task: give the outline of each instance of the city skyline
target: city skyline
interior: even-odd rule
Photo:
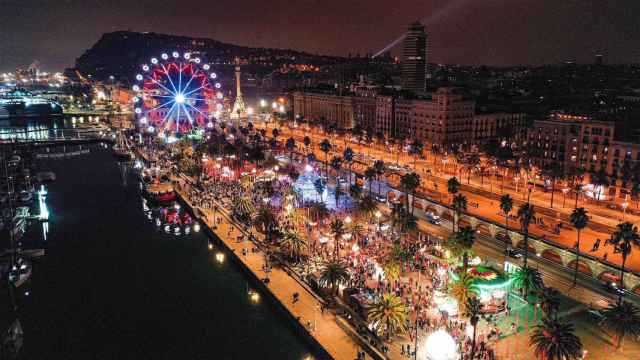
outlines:
[[[606,63],[623,63],[638,62],[640,54],[632,41],[640,35],[640,27],[634,18],[640,11],[640,3],[629,1],[610,3],[598,0],[559,4],[551,1],[495,1],[481,2],[473,0],[443,1],[403,1],[390,8],[388,3],[380,1],[368,3],[366,7],[356,1],[304,1],[294,4],[278,0],[268,4],[250,0],[235,2],[223,0],[214,5],[194,0],[189,7],[179,5],[174,1],[140,1],[133,4],[122,1],[112,1],[108,3],[68,0],[62,5],[33,0],[20,1],[5,1],[0,7],[0,20],[10,30],[0,34],[0,70],[6,71],[38,61],[44,68],[52,70],[72,66],[76,58],[93,45],[104,32],[119,30],[145,31],[208,38],[245,46],[285,48],[330,55],[364,54],[377,52],[398,38],[405,30],[408,23],[419,20],[426,24],[432,62],[468,65],[536,65],[570,60],[582,63],[592,62],[596,54],[602,53]],[[400,45],[393,47],[393,54],[400,56]]]

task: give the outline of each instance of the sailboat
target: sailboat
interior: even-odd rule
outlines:
[[[127,145],[126,140],[124,136],[121,131],[118,131],[117,140],[116,144],[113,147],[114,152],[114,156],[120,161],[130,161],[132,157]]]

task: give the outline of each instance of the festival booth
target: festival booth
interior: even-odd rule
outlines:
[[[473,262],[477,264],[469,268],[467,272],[472,278],[472,285],[475,290],[482,305],[482,312],[489,314],[499,313],[505,310],[506,306],[507,294],[511,290],[513,279],[507,275],[489,266],[479,264],[479,258],[475,258]],[[450,275],[453,280],[458,280],[458,274],[450,271]]]

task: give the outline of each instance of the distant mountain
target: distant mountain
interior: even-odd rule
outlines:
[[[230,66],[236,56],[247,61],[252,70],[257,73],[268,73],[285,64],[310,64],[318,66],[335,64],[344,60],[344,58],[328,56],[315,55],[293,50],[245,47],[205,38],[198,38],[152,33],[144,33],[125,31],[117,31],[103,34],[96,43],[76,60],[76,69],[85,76],[98,80],[105,80],[112,76],[118,79],[130,79],[140,65],[146,62],[153,56],[158,56],[163,52],[170,52],[176,50],[181,52],[188,51],[196,53],[208,62],[222,66]]]

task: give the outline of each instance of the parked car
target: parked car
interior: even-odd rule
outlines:
[[[442,221],[440,217],[432,212],[427,212],[426,215],[427,220],[432,224],[436,225],[440,225]]]

